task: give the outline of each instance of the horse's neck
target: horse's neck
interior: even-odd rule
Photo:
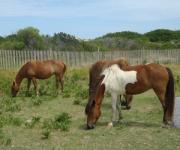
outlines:
[[[15,80],[18,85],[20,85],[24,77],[23,74],[23,69],[20,69],[17,75],[16,76]]]

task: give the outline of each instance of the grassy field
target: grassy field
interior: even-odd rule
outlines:
[[[103,102],[102,110],[102,114],[94,130],[85,130],[86,117],[84,111],[87,100],[88,78],[88,68],[77,68],[75,69],[69,69],[65,79],[65,91],[57,96],[55,88],[55,77],[45,81],[40,81],[40,89],[41,97],[35,97],[33,89],[29,96],[26,95],[26,81],[23,82],[19,95],[15,98],[11,98],[10,93],[10,85],[15,76],[16,71],[6,71],[0,70],[0,149],[31,150],[31,149],[36,150],[44,149],[51,150],[55,149],[80,150],[100,150],[102,149],[107,150],[111,149],[116,150],[116,149],[129,150],[135,149],[140,150],[150,149],[157,150],[161,149],[166,150],[171,150],[180,149],[180,129],[174,128],[161,128],[162,118],[162,109],[158,100],[153,91],[149,91],[143,94],[135,96],[132,105],[132,109],[128,110],[123,110],[123,119],[121,123],[112,128],[107,128],[107,124],[110,120],[111,110],[111,105],[110,97],[106,96]],[[174,73],[176,82],[176,96],[180,96],[179,88],[180,86],[180,65],[168,65]]]

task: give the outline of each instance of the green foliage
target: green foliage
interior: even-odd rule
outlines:
[[[111,33],[107,33],[106,35],[90,40],[85,40],[79,39],[72,35],[62,32],[56,33],[52,36],[46,35],[40,35],[38,29],[33,27],[28,27],[23,29],[18,30],[16,34],[12,34],[5,37],[0,37],[0,49],[4,49],[27,50],[25,49],[34,50],[46,50],[53,49],[51,50],[70,51],[96,51],[99,49],[100,51],[119,50],[123,50],[146,49],[165,49],[180,48],[180,31],[178,30],[175,31],[166,29],[159,29],[142,34],[136,32],[126,31]]]
[[[0,127],[2,127],[6,125],[10,125],[19,126],[21,125],[23,121],[18,117],[14,117],[13,115],[9,114],[1,114],[0,117]]]
[[[61,129],[63,131],[68,131],[70,127],[71,119],[70,121],[71,118],[68,113],[65,113],[65,112],[61,114],[56,116],[54,122],[54,128],[57,129]]]
[[[1,111],[9,112],[7,111],[12,112],[17,112],[21,110],[21,106],[15,101],[10,97],[6,96],[2,96],[0,99],[0,107]]]
[[[12,80],[8,75],[4,74],[2,73],[4,72],[0,72],[0,90],[2,90],[4,94],[10,95],[10,90],[12,82]]]
[[[0,47],[1,49],[10,50],[14,49],[17,50],[21,50],[25,48],[25,46],[23,42],[19,41],[6,41],[2,43],[1,42]]]
[[[147,33],[144,35],[147,36],[151,42],[165,42],[175,39],[174,31],[169,30],[165,29],[157,29],[159,30],[155,30]]]
[[[67,98],[68,97],[73,96],[77,98],[85,99],[87,96],[87,92],[86,88],[84,88],[81,84],[85,82],[83,81],[87,81],[87,75],[88,77],[86,70],[78,69],[73,69],[75,70],[70,70],[69,73],[66,74],[65,79],[64,92],[63,90],[62,96]]]
[[[39,30],[35,28],[31,27],[26,27],[28,28],[20,29],[17,33],[17,39],[22,42],[24,43],[25,47],[25,49],[43,49],[43,41],[42,36],[39,35]]]
[[[63,131],[68,131],[70,127],[71,120],[70,120],[71,118],[68,113],[63,112],[63,113],[60,114],[55,116],[56,117],[52,120],[53,119],[46,119],[43,121],[43,125],[42,128],[45,129],[51,130],[52,129],[61,129]]]
[[[143,35],[136,32],[126,31],[124,31],[122,32],[109,33],[103,36],[104,37],[109,37],[113,38],[112,37],[118,38],[122,37],[120,38],[133,39],[141,38]]]

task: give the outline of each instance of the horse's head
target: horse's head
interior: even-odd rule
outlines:
[[[105,87],[105,86],[103,83],[102,85],[100,84],[97,89],[94,99],[89,99],[88,104],[86,106],[85,113],[86,111],[87,119],[87,129],[92,129],[96,126],[95,125],[101,114],[101,110],[100,110],[103,97],[104,97]]]
[[[17,94],[19,90],[19,86],[18,85],[14,80],[11,87],[11,93],[14,98]]]

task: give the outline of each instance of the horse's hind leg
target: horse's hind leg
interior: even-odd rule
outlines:
[[[39,96],[39,92],[37,80],[36,78],[32,78],[33,84],[34,84],[34,88],[36,93],[36,96]]]
[[[166,118],[166,113],[165,100],[165,89],[163,90],[162,88],[160,92],[160,90],[154,90],[160,101],[163,109],[163,122],[166,126],[167,123]]]
[[[122,95],[118,96],[116,104],[116,106],[118,113],[118,121],[120,121],[123,117],[122,118],[121,107],[121,96]]]
[[[63,75],[60,74],[59,76],[56,76],[56,81],[57,83],[55,84],[58,84],[58,89],[59,87],[59,82],[61,85],[61,90],[63,93],[64,85]]]
[[[58,91],[59,87],[59,76],[56,76],[56,88]]]
[[[60,77],[61,90],[63,93],[64,85],[64,81],[63,77]]]

